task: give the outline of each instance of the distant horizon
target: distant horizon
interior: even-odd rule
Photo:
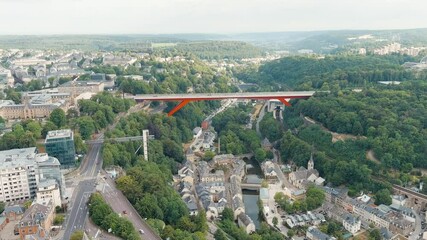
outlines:
[[[310,30],[294,30],[272,31],[264,31],[242,32],[176,32],[154,33],[93,33],[57,33],[23,34],[4,34],[0,33],[0,37],[5,36],[80,36],[92,36],[96,35],[101,36],[115,36],[126,35],[130,36],[135,35],[171,35],[228,35],[251,34],[260,34],[283,33],[304,33],[327,32],[335,32],[358,31],[400,31],[423,30],[427,30],[427,25],[426,27],[404,28],[393,28],[371,29],[332,29]]]

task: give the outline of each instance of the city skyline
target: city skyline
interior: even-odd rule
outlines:
[[[203,1],[189,0],[171,0],[145,1],[127,0],[123,1],[111,0],[102,1],[98,0],[89,1],[85,0],[62,0],[58,1],[46,0],[35,1],[27,0],[1,0],[0,9],[9,9],[9,11],[4,11],[0,17],[0,35],[27,35],[38,34],[42,35],[59,34],[163,34],[186,33],[233,33],[256,32],[309,31],[350,29],[406,29],[427,27],[423,18],[423,11],[427,6],[426,2],[419,0],[414,0],[409,4],[403,0],[353,1],[340,1],[336,0],[318,1],[313,0],[293,1],[271,0],[267,2],[258,0],[243,1],[207,0]]]

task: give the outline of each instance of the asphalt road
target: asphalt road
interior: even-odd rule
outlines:
[[[422,221],[421,217],[420,216],[416,211],[412,210],[413,214],[415,214],[416,218],[415,225],[415,229],[412,234],[408,239],[411,240],[415,240],[420,238],[420,235],[419,235],[422,231],[421,221]]]
[[[144,234],[140,234],[142,239],[153,240],[162,239],[156,235],[148,225],[141,217],[128,200],[122,193],[122,192],[117,189],[113,180],[109,178],[105,178],[107,179],[103,179],[104,186],[102,192],[103,197],[112,208],[115,212],[119,213],[123,217],[128,218],[133,224],[138,233],[141,228],[144,232]]]
[[[95,144],[90,146],[89,151],[80,169],[80,173],[76,177],[82,180],[75,189],[73,195],[71,199],[71,210],[66,223],[66,227],[63,239],[69,239],[72,233],[77,230],[84,230],[86,217],[88,213],[87,205],[86,204],[89,198],[91,193],[95,192],[96,177],[98,173],[102,166],[102,162],[99,156],[102,144]],[[98,137],[102,138],[103,136]]]

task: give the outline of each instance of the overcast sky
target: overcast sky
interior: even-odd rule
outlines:
[[[320,30],[343,29],[386,29],[419,28],[427,27],[427,0],[0,0],[0,34],[114,34],[155,33],[225,33]]]

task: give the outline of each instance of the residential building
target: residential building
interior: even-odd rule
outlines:
[[[406,201],[406,200],[405,196],[401,195],[393,195],[392,198],[392,205],[403,206],[405,205]]]
[[[307,214],[297,215],[299,214],[289,215],[287,216],[286,221],[290,228],[293,228],[297,226],[314,225],[318,225],[321,223],[325,222],[325,218],[323,214],[317,213],[319,214],[310,213],[312,212],[307,212]]]
[[[47,206],[49,203],[53,203],[53,207],[62,206],[61,195],[59,185],[54,179],[41,180],[37,187],[36,198],[36,203]]]
[[[389,229],[390,219],[387,215],[387,214],[378,209],[359,201],[354,199],[350,200],[352,207],[353,205],[353,213],[359,216],[365,221],[373,224],[378,227],[384,227],[388,229]]]
[[[25,211],[25,208],[21,206],[17,205],[13,205],[11,206],[6,206],[2,214],[1,215],[7,218],[12,221],[18,220],[21,219],[21,218]]]
[[[14,83],[14,78],[13,78],[10,70],[0,67],[0,89],[4,89],[8,87],[12,87]]]
[[[59,86],[58,87],[58,91],[64,93],[70,93],[72,98],[74,98],[83,93],[89,92],[94,93],[98,93],[103,91],[104,89],[104,84],[103,82],[83,81],[70,81],[68,82],[63,84]]]
[[[361,226],[361,220],[358,218],[350,214],[346,214],[348,215],[343,219],[343,224],[344,228],[352,234],[354,235],[360,230]]]
[[[57,108],[60,108],[67,112],[70,102],[65,99],[60,99],[59,95],[63,98],[64,94],[32,94],[27,93],[24,94],[22,104],[16,104],[10,100],[0,100],[0,114],[3,118],[8,120],[23,119],[42,119],[48,117],[53,110]]]
[[[203,172],[200,172],[200,180],[202,183],[213,182],[224,182],[225,178],[224,175],[224,171],[220,170],[215,171],[214,173],[209,173],[211,172],[207,169],[204,169]]]
[[[131,65],[136,62],[137,59],[129,56],[122,56],[110,54],[108,54],[103,57],[103,64],[105,65],[118,66],[122,66]]]
[[[239,214],[244,213],[245,213],[245,208],[244,203],[242,197],[243,196],[235,195],[232,200],[232,206],[234,213],[234,219],[236,219]]]
[[[22,240],[26,239],[26,235],[34,235],[40,238],[47,238],[49,235],[50,228],[52,224],[54,217],[54,213],[55,207],[50,203],[46,206],[36,203],[35,203],[25,212],[22,218],[18,223],[18,227],[20,238]]]
[[[201,136],[202,134],[202,128],[198,127],[197,127],[193,129],[193,138],[197,138]]]
[[[380,233],[382,237],[384,240],[388,240],[399,239],[397,236],[399,235],[395,235],[392,233],[386,228],[380,228]]]
[[[183,200],[187,207],[191,216],[197,215],[198,213],[198,209],[196,200],[194,196],[192,195],[189,196],[184,198],[183,199]]]
[[[35,196],[39,176],[37,175],[36,166],[33,161],[36,155],[35,148],[26,148],[22,149],[16,149],[1,151],[0,154],[0,202],[12,202],[31,198]]]
[[[309,227],[306,233],[306,237],[311,240],[334,240],[337,238],[333,237],[332,237],[322,232],[318,229],[314,227]]]
[[[264,176],[268,179],[277,179],[277,172],[276,174],[274,163],[271,161],[266,161],[261,164],[262,171],[263,169]]]
[[[46,136],[45,143],[46,151],[49,155],[57,158],[60,163],[62,168],[67,168],[75,166],[75,151],[73,133],[70,129],[65,129],[61,130],[49,131]]]
[[[402,236],[409,235],[414,229],[414,224],[411,222],[405,219],[400,218],[392,221],[391,222],[389,226],[389,230],[394,233],[404,235]]]
[[[243,212],[237,216],[237,218],[239,227],[243,228],[248,234],[255,232],[256,229],[255,228],[254,222],[252,220],[248,215]]]
[[[212,162],[217,165],[232,165],[236,158],[235,157],[233,154],[220,154],[222,155],[217,155],[213,157]]]
[[[63,177],[59,170],[59,163],[57,159],[49,156],[46,153],[38,154],[35,147],[30,148],[15,149],[0,151],[0,201],[7,202],[13,202],[28,199],[35,197],[37,189],[37,186],[42,179],[52,179],[56,180],[60,187],[64,188],[65,186],[63,181]]]

